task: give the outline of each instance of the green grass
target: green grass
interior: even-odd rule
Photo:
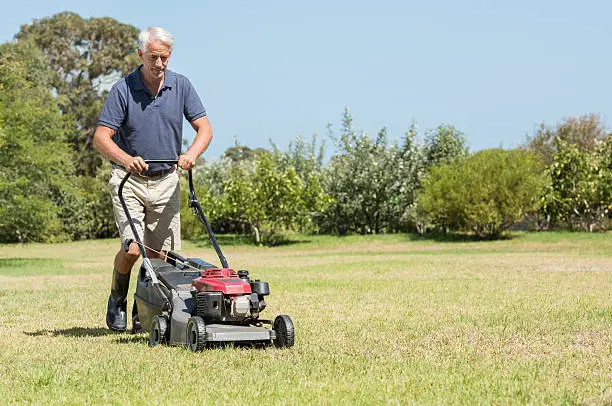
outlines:
[[[404,235],[330,237],[294,236],[295,243],[273,248],[258,248],[239,244],[239,239],[227,237],[226,255],[234,269],[249,269],[252,275],[270,282],[268,317],[283,313],[292,315],[297,331],[296,346],[290,349],[214,348],[195,354],[178,347],[149,348],[147,335],[111,334],[104,327],[104,313],[110,285],[112,259],[120,244],[116,241],[92,241],[53,245],[0,246],[0,403],[125,404],[411,404],[612,404],[612,234],[518,233],[503,241],[438,240]],[[204,242],[184,242],[184,254],[214,261],[214,251]]]

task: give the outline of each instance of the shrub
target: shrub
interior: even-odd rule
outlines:
[[[478,152],[464,160],[449,164],[433,167],[424,182],[422,191],[418,198],[418,205],[434,227],[443,231],[458,231],[465,230],[473,232],[478,238],[498,238],[502,232],[528,214],[536,211],[538,207],[538,197],[544,181],[538,164],[531,153],[521,150],[490,149]]]

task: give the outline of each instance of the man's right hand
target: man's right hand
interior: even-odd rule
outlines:
[[[129,157],[123,164],[124,168],[130,172],[135,173],[140,173],[147,170],[149,166],[150,165],[146,164],[143,158],[139,156],[135,156],[137,157]]]

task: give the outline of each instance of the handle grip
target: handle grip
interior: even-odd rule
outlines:
[[[150,160],[145,160],[144,162],[147,164],[178,164],[178,159],[171,160],[157,159],[154,159]]]

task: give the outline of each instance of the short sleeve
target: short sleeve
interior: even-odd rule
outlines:
[[[111,89],[104,105],[98,121],[98,124],[117,130],[119,129],[125,119],[126,111],[126,102],[119,91],[118,84],[115,84]]]
[[[197,119],[206,115],[206,111],[195,89],[192,85],[189,80],[185,78],[184,106],[184,115],[187,121],[191,122]]]

